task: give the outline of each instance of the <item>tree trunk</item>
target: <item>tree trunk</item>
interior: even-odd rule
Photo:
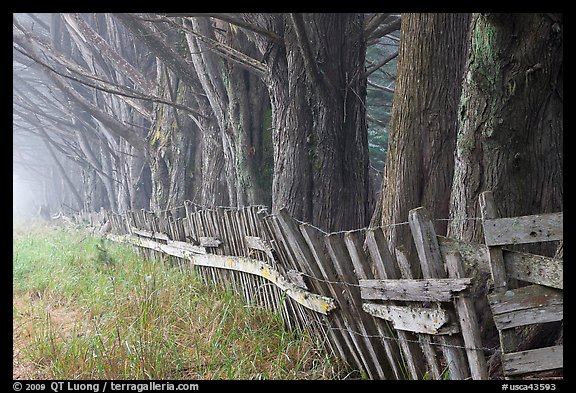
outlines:
[[[456,139],[458,103],[468,48],[467,44],[470,24],[470,14],[419,13],[402,15],[401,34],[396,83],[390,124],[389,144],[382,185],[381,199],[372,220],[372,225],[384,225],[406,223],[410,209],[423,206],[429,210],[432,219],[444,219],[448,217],[449,201],[453,170],[453,155]],[[408,225],[397,225],[387,230],[391,252],[396,248],[403,249],[410,261],[417,257]],[[435,229],[438,234],[446,234],[446,221],[435,221]]]
[[[479,217],[478,195],[485,190],[492,190],[502,217],[561,211],[563,207],[563,176],[562,172],[563,154],[563,85],[562,72],[563,56],[562,15],[521,13],[523,14],[500,14],[476,15],[473,22],[470,57],[459,112],[459,127],[454,178],[450,204],[451,216],[457,219],[450,224],[449,236],[468,241],[482,242],[481,224],[476,220],[459,220],[463,218]],[[546,254],[552,256],[557,249],[552,244]]]
[[[196,130],[194,123],[187,115],[183,115],[174,109],[163,104],[157,104],[155,113],[155,117],[149,139],[153,154],[151,170],[153,189],[151,205],[153,210],[163,210],[173,208],[183,204],[186,199],[191,199],[193,192],[190,187],[193,176],[189,176],[189,162],[194,162],[194,158],[190,155],[195,151],[191,147],[191,141]],[[187,104],[191,101],[190,90],[183,81],[178,78],[165,66],[159,65],[157,75],[160,94],[168,100],[174,102]]]
[[[482,225],[475,218],[479,217],[478,195],[483,191],[492,190],[501,216],[506,217],[561,211],[563,207],[563,124],[563,24],[561,15],[524,13],[475,15],[472,25],[470,56],[459,111],[459,125],[452,192],[450,202],[451,220],[448,237],[469,241],[483,243]],[[490,277],[477,275],[476,279],[475,302],[484,343],[488,346],[497,343],[498,338],[485,297]],[[552,343],[562,331],[560,323],[533,326],[522,331],[522,349],[533,348],[536,343]],[[524,251],[553,256],[557,248],[553,241],[529,247],[521,246]],[[501,367],[494,367],[491,377],[501,376]],[[499,364],[497,358],[490,363]]]
[[[269,69],[269,89],[271,102],[274,151],[274,168],[272,202],[273,212],[285,207],[291,215],[301,220],[310,222],[326,231],[333,231],[364,227],[368,224],[370,207],[369,192],[367,132],[365,118],[366,81],[363,76],[365,49],[362,14],[297,14],[286,17],[284,36],[284,48],[270,41],[264,59]]]
[[[265,87],[259,78],[232,62],[221,58],[211,51],[211,47],[191,33],[187,33],[186,37],[194,68],[211,109],[210,116],[215,118],[219,129],[223,156],[223,168],[227,186],[229,203],[236,206],[265,203],[271,190],[260,180],[258,158],[262,156],[260,149],[263,132],[263,125],[262,121],[267,102]],[[232,28],[227,24],[217,20],[215,27],[223,34],[216,36],[214,27],[208,18],[191,18],[187,25],[206,38],[223,43],[252,56],[255,52],[254,44],[247,40],[243,32]]]

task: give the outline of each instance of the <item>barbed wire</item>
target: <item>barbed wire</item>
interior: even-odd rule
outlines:
[[[327,329],[350,333],[360,337],[367,338],[378,338],[396,341],[397,342],[409,342],[414,343],[421,344],[421,340],[416,340],[405,338],[400,338],[383,334],[366,334],[346,328],[337,327],[324,323],[317,319],[312,323],[315,323],[322,326]],[[432,341],[430,341],[429,344],[441,347],[448,347],[460,349],[471,350],[479,350],[486,351],[492,353],[500,348],[498,346],[492,347],[471,347],[463,345],[449,344]],[[422,334],[429,335],[424,333],[415,333],[418,334]]]
[[[307,226],[315,229],[325,235],[334,235],[361,232],[368,230],[393,228],[399,226],[409,225],[409,221],[387,224],[383,224],[375,226],[369,226],[361,228],[328,232],[316,226],[309,222],[303,221],[293,217],[291,218],[299,224]],[[169,212],[180,209],[185,208],[187,203],[203,210],[213,211],[217,209],[232,210],[238,210],[250,207],[255,207],[266,208],[266,205],[234,206],[221,206],[217,205],[213,206],[207,206],[188,200],[186,200],[184,204],[161,210],[152,211],[152,213],[160,213]],[[431,221],[481,221],[482,217],[462,217],[458,218],[441,218],[431,219]],[[273,212],[270,216],[277,216]]]
[[[347,328],[337,327],[327,323],[322,322],[320,318],[322,318],[326,321],[329,321],[330,315],[324,315],[314,314],[315,316],[312,321],[312,324],[316,324],[330,330],[344,332],[368,339],[376,338],[395,341],[398,343],[407,342],[419,344],[423,343],[419,340],[415,340],[405,337],[401,338],[379,333],[380,334],[367,334]],[[428,344],[440,347],[447,347],[459,349],[484,351],[492,353],[499,349],[499,346],[489,347],[472,347],[464,345],[450,344],[439,342],[437,342],[430,340]],[[257,294],[263,287],[276,287],[270,283],[265,283],[259,285],[256,289]],[[260,306],[253,300],[258,300],[258,296],[256,294],[254,299],[245,299],[250,304]],[[434,335],[423,333],[415,333],[419,335],[427,335],[433,337]],[[386,320],[372,316],[372,317],[388,323]],[[291,314],[287,314],[288,319]],[[277,307],[282,307],[281,305],[277,305]],[[271,302],[275,304],[275,301]],[[394,329],[397,331],[400,329]]]
[[[344,332],[364,338],[376,338],[396,341],[397,343],[408,342],[422,344],[421,340],[414,340],[406,337],[402,338],[392,336],[384,334],[367,334],[347,328],[337,327],[327,323],[322,322],[319,317],[323,318],[325,321],[329,321],[330,315],[323,315],[315,314],[316,318],[311,322],[321,326],[324,328],[337,331]],[[499,349],[499,346],[491,347],[472,347],[464,345],[450,344],[439,342],[429,341],[428,344],[440,347],[447,347],[468,350],[478,350],[485,351],[492,353]],[[269,283],[265,283],[256,288],[257,292],[265,286],[269,286],[274,287],[274,285]],[[252,301],[257,299],[257,295],[254,299],[246,299],[248,303],[252,303],[254,305],[258,304]],[[425,333],[416,333],[430,336],[435,336]],[[386,320],[372,316],[373,318],[377,318],[382,321]],[[290,318],[289,314],[286,315]]]

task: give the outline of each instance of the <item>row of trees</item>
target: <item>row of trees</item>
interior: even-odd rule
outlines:
[[[275,211],[285,207],[294,217],[330,231],[406,222],[409,209],[425,205],[437,222],[437,233],[464,240],[482,242],[477,196],[484,190],[493,190],[503,217],[559,211],[563,208],[563,14],[432,14],[279,14],[15,14],[13,20],[13,80],[14,168],[39,182],[48,198],[74,207],[120,211],[139,209],[161,210],[180,205],[186,198],[204,206],[267,204]],[[373,193],[369,151],[378,149],[377,140],[388,146],[379,193]],[[414,252],[406,224],[387,229],[391,250],[400,250],[411,261]],[[397,74],[387,77],[392,59],[397,59]],[[538,250],[549,255],[556,253],[556,244]],[[393,96],[391,112],[383,109]]]
[[[296,217],[330,231],[354,228],[405,221],[409,209],[426,205],[436,218],[454,218],[450,223],[438,221],[438,232],[469,240],[479,240],[479,225],[469,218],[478,217],[477,195],[492,188],[505,214],[515,215],[562,210],[562,98],[562,14],[405,14],[401,17],[391,14],[249,14],[15,14],[13,18],[14,63],[14,164],[46,180],[46,168],[59,175],[52,193],[66,194],[68,204],[121,211],[140,208],[160,210],[179,205],[187,198],[205,206],[267,204],[274,210],[285,207]],[[366,108],[368,86],[391,96],[394,91],[367,78],[398,56],[397,78],[389,130],[389,143],[381,190],[375,201],[371,190],[367,118],[382,126]],[[399,29],[401,23],[400,50],[380,51],[374,50]],[[390,230],[391,246],[402,248],[406,227]]]
[[[14,103],[15,157],[30,170],[38,153],[23,158],[22,143],[29,145],[32,132],[51,156],[70,197],[68,202],[76,206],[104,207],[117,211],[143,208],[157,210],[180,205],[187,199],[206,206],[266,204],[275,209],[287,207],[294,216],[331,230],[365,226],[372,212],[366,117],[366,78],[396,56],[365,69],[367,44],[378,45],[382,38],[399,29],[400,17],[389,14],[276,14],[158,15],[114,14],[16,14],[13,19],[14,63]]]

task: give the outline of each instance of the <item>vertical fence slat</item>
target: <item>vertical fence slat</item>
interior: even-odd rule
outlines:
[[[346,304],[346,300],[343,295],[342,290],[337,282],[337,276],[331,263],[328,258],[323,238],[316,229],[308,225],[302,224],[300,228],[305,244],[299,245],[300,253],[307,252],[307,257],[301,257],[301,261],[309,261],[309,265],[303,271],[312,276],[323,280],[324,286],[319,285],[318,288],[324,291],[328,290],[328,293],[323,292],[326,296],[330,296],[337,300],[338,304],[342,306]],[[350,321],[347,313],[341,306],[336,309],[332,311],[330,315],[331,319],[335,324],[339,334],[335,338],[339,344],[345,355],[343,359],[350,363],[354,363],[360,369],[365,369],[364,362],[359,355],[361,350],[356,335],[352,334],[347,334],[346,331],[353,331],[353,322]],[[293,239],[300,239],[297,235]],[[307,270],[311,270],[311,275]],[[314,282],[318,280],[310,280]],[[342,341],[345,345],[341,345]],[[337,289],[335,285],[339,286]]]
[[[403,379],[402,373],[400,368],[401,360],[400,349],[394,340],[386,337],[390,336],[388,323],[384,320],[378,318],[366,317],[372,324],[372,328],[375,328],[379,335],[386,354],[385,370],[387,375],[391,371],[396,379]],[[359,232],[349,232],[344,235],[344,239],[355,273],[356,279],[373,279],[374,275],[369,268],[369,261],[363,250],[363,241],[360,237]],[[377,341],[371,337],[372,346]],[[379,359],[375,360],[382,363]],[[359,309],[358,312],[363,313]],[[362,307],[360,302],[360,308]]]
[[[389,252],[388,245],[381,228],[367,229],[365,243],[372,260],[374,269],[373,273],[376,279],[396,279],[401,278],[399,267],[393,257]],[[419,380],[423,378],[425,373],[425,364],[422,352],[417,343],[417,336],[413,333],[400,330],[397,330],[398,341],[404,355],[405,363],[407,369],[412,379]],[[389,304],[400,304],[402,303],[392,302]]]
[[[494,286],[493,293],[505,292],[510,283],[507,275],[501,246],[492,246],[488,247],[490,271]],[[480,194],[479,202],[482,218],[482,220],[500,218],[492,191],[486,191]],[[513,328],[499,331],[499,337],[502,354],[503,353],[516,351],[519,345],[519,340]],[[513,377],[507,377],[507,379],[513,379]]]
[[[351,316],[355,315],[353,329],[361,334],[359,341],[362,356],[366,365],[368,374],[374,379],[379,378],[384,379],[391,376],[389,367],[385,373],[375,349],[380,347],[380,340],[373,342],[370,336],[375,335],[377,331],[372,323],[373,318],[366,313],[361,312],[362,306],[358,280],[354,272],[353,267],[342,233],[324,235],[324,241],[332,261],[339,281],[346,284],[343,294],[347,300],[348,310],[345,311]]]
[[[416,333],[423,353],[429,368],[430,373],[432,374],[432,378],[436,380],[441,379],[442,373],[436,349],[432,341],[432,337],[427,334],[420,334]],[[396,260],[401,272],[401,278],[406,279],[413,279],[414,276],[408,260],[403,251],[396,249]],[[411,302],[416,306],[422,306],[422,302]]]
[[[446,278],[447,274],[443,262],[433,224],[429,217],[425,208],[421,207],[409,211],[409,223],[419,257],[424,278]],[[450,373],[450,378],[461,380],[469,377],[470,373],[461,337],[455,335],[451,336],[440,335],[436,338],[441,343],[444,356],[447,361]]]
[[[456,310],[458,315],[465,345],[472,378],[476,380],[484,380],[488,379],[488,370],[482,347],[481,335],[478,327],[478,323],[473,303],[469,296],[465,295],[461,295],[455,299]],[[454,253],[446,255],[446,266],[448,270],[448,274],[450,278],[465,278],[464,270],[459,253]]]

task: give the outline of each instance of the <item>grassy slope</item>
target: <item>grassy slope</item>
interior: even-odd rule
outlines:
[[[85,232],[29,224],[13,230],[13,310],[15,378],[95,379],[338,379],[345,375],[344,368],[317,349],[311,338],[285,330],[279,317],[265,310],[245,306],[230,292],[206,286],[192,271],[173,268],[159,261],[145,261],[127,247],[102,240]]]

